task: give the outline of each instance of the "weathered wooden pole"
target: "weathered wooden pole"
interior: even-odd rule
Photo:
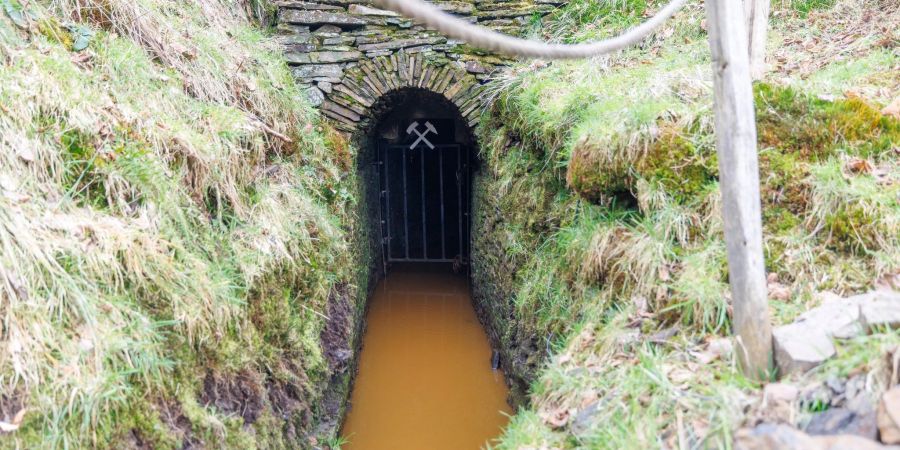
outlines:
[[[765,56],[766,58],[766,43],[769,17],[770,13],[770,0],[744,0],[744,9],[748,34],[750,69],[752,79],[757,80],[762,78],[766,70]]]
[[[767,298],[767,290],[763,257],[756,125],[744,12],[741,0],[705,0],[714,77],[714,108],[716,141],[720,172],[724,226],[733,308],[733,321],[738,340],[737,351],[739,361],[746,375],[761,380],[771,372],[772,337]]]

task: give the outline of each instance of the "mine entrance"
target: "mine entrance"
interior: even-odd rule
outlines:
[[[500,434],[512,410],[505,400],[508,392],[503,374],[471,301],[469,273],[459,266],[469,263],[470,176],[477,171],[476,143],[470,128],[456,106],[443,96],[423,89],[409,88],[387,92],[372,105],[373,114],[360,141],[360,177],[367,196],[361,207],[373,226],[366,234],[368,243],[384,262],[380,279],[369,300],[357,374],[341,435],[351,449],[371,450],[468,449],[481,448],[485,442]]]
[[[393,118],[388,134],[377,137],[377,163],[379,167],[381,228],[383,251],[386,262],[452,262],[459,265],[466,264],[469,256],[469,203],[470,146],[457,128],[465,123],[439,114],[434,116],[422,115],[423,111],[414,109],[414,113]]]

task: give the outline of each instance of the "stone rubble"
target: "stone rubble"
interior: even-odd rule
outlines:
[[[491,73],[511,63],[510,59],[495,56],[467,47],[463,42],[448,39],[391,11],[383,10],[366,1],[332,0],[299,1],[293,0],[275,1],[278,11],[278,37],[293,75],[307,90],[309,99],[342,131],[351,132],[366,128],[369,118],[369,109],[379,97],[390,91],[406,87],[427,89],[441,94],[456,105],[470,126],[474,126],[483,105],[483,86],[490,78]],[[471,1],[439,1],[431,2],[443,10],[470,22],[485,26],[504,33],[516,35],[537,16],[546,15],[567,0],[475,0]]]
[[[803,394],[796,386],[785,383],[771,383],[764,388],[761,409],[767,413],[762,423],[738,430],[735,435],[734,446],[735,450],[779,450],[783,449],[824,450],[870,450],[900,449],[900,418],[900,387],[895,387],[882,394],[876,410],[867,387],[866,374],[858,374],[847,380],[830,379],[826,383],[807,388]],[[802,410],[815,406],[825,410],[812,415],[801,429],[791,426],[793,413],[770,414],[772,410],[783,410],[791,402],[800,402]],[[815,405],[807,402],[815,398]]]
[[[820,293],[823,298],[821,305],[804,313],[793,323],[777,327],[773,331],[773,338],[776,366],[781,376],[805,372],[819,365],[836,354],[833,339],[849,339],[876,329],[900,327],[900,293],[889,290],[878,290],[869,293],[843,298],[831,293]]]
[[[896,347],[885,354],[886,367],[866,365],[850,371],[846,378],[834,375],[823,379],[819,376],[794,378],[793,383],[785,381],[769,383],[762,390],[756,403],[748,410],[744,427],[736,432],[733,443],[734,449],[753,450],[799,449],[812,450],[857,450],[900,449],[900,347]],[[884,307],[888,312],[894,308],[898,299],[894,291],[883,290],[844,299],[828,294],[824,300],[822,306],[803,315],[794,324],[819,325],[830,338],[840,335],[837,331],[855,330],[845,336],[877,331],[863,322],[863,314],[853,315],[851,307],[849,315],[855,320],[847,320],[845,316],[832,314],[837,310],[847,311],[847,305],[856,305],[858,312],[867,307],[877,311]],[[888,313],[875,315],[886,319],[875,327],[895,327],[899,324],[891,320]],[[860,327],[851,326],[862,323]]]
[[[741,429],[736,434],[734,444],[734,450],[900,450],[900,446],[886,445],[859,436],[849,435],[821,436],[811,436],[788,425],[765,423],[749,429]]]
[[[884,443],[893,444],[900,444],[900,387],[895,387],[883,395],[881,401],[878,406],[877,417],[877,423],[881,438]]]

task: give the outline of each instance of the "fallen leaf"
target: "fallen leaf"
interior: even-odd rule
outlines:
[[[4,197],[8,199],[11,203],[18,204],[28,202],[31,198],[30,196],[18,192],[4,191]]]
[[[708,435],[710,426],[707,420],[701,419],[694,419],[691,423],[693,429],[694,435],[698,440],[702,442],[704,438]]]
[[[844,96],[848,99],[854,99],[861,100],[863,97],[861,93],[858,90],[854,89],[849,89],[844,92]]]
[[[35,158],[32,150],[27,146],[19,146],[16,151],[17,156],[24,161],[29,162],[33,162]]]
[[[569,417],[569,411],[565,409],[559,409],[542,413],[541,416],[545,423],[549,425],[554,428],[560,428],[564,426],[567,422]]]
[[[667,267],[663,266],[661,266],[658,271],[659,275],[659,279],[664,282],[669,281],[670,279],[670,273]]]
[[[679,332],[679,328],[676,326],[674,326],[660,331],[650,336],[648,339],[651,343],[660,344],[665,344]]]
[[[892,117],[896,119],[900,120],[900,97],[898,97],[884,108],[881,110],[881,114]]]
[[[23,408],[16,413],[11,422],[0,421],[0,431],[8,433],[15,431],[20,427],[29,408]]]
[[[705,350],[698,352],[689,352],[702,364],[708,364],[718,359],[723,356],[729,355],[733,349],[733,345],[730,339],[726,338],[718,338],[710,341]]]
[[[874,169],[872,163],[865,159],[859,158],[853,158],[847,163],[846,167],[851,173],[858,174],[866,174],[871,173]]]
[[[768,288],[769,298],[782,301],[788,301],[791,297],[791,292],[790,288],[786,286],[776,282],[774,283],[769,283]]]
[[[647,312],[648,308],[648,302],[646,298],[642,296],[632,296],[632,302],[635,306],[637,313],[640,314]]]
[[[689,381],[694,378],[694,373],[684,368],[673,368],[667,375],[669,379],[673,384],[680,385],[685,384]]]
[[[874,282],[876,290],[891,291],[896,290],[900,290],[900,269],[891,273],[886,274]]]

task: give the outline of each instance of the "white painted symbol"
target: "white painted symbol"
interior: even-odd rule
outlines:
[[[429,122],[425,122],[425,132],[419,132],[419,123],[416,121],[410,124],[406,131],[408,135],[409,134],[415,133],[418,137],[414,143],[408,148],[412,149],[415,148],[420,142],[424,142],[430,149],[434,149],[434,145],[425,137],[430,133],[437,135],[438,133],[434,126]]]

